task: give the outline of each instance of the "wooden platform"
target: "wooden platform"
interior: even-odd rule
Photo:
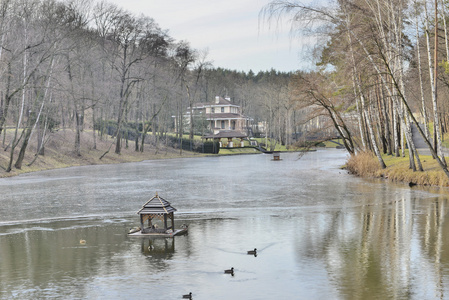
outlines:
[[[139,237],[173,237],[178,235],[182,235],[187,233],[187,228],[183,228],[181,229],[177,229],[171,233],[143,233],[140,231],[139,231],[132,233],[128,233],[128,236]]]

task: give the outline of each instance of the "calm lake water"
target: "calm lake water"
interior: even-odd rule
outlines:
[[[389,183],[368,181],[350,175],[338,168],[345,163],[347,155],[343,150],[321,150],[309,153],[299,159],[297,153],[281,154],[282,161],[272,161],[271,155],[252,155],[175,159],[115,165],[78,167],[28,174],[0,180],[0,299],[38,299],[47,298],[70,299],[181,299],[183,294],[192,292],[195,299],[449,299],[449,242],[448,197],[447,192],[427,190]],[[178,209],[175,218],[176,225],[189,224],[189,234],[171,239],[152,239],[127,236],[127,231],[140,222],[136,213],[156,192]],[[224,269],[235,267],[235,275],[224,274]],[[258,249],[257,258],[245,253],[254,248]],[[82,238],[87,244],[79,244]]]

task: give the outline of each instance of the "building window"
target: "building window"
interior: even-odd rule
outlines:
[[[221,112],[224,113],[224,107],[221,107]]]
[[[224,129],[225,127],[225,121],[222,120],[221,123],[221,129]]]
[[[211,109],[212,114],[213,113],[215,113],[215,108],[213,106]]]

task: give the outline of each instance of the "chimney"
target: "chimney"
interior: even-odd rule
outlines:
[[[219,95],[218,97],[217,95],[215,98],[215,103],[218,104],[220,99]]]

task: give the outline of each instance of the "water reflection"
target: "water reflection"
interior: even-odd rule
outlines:
[[[138,238],[141,239],[142,253],[147,256],[150,256],[154,258],[161,258],[167,260],[172,258],[175,250],[175,239],[171,238]]]
[[[346,174],[337,167],[344,163],[344,152],[326,151],[304,156],[300,161],[294,154],[282,156],[283,160],[273,163],[267,155],[176,160],[114,166],[70,169],[0,180],[0,187],[14,194],[0,196],[0,217],[0,298],[136,299],[151,295],[155,299],[176,299],[192,291],[195,299],[271,299],[280,298],[303,299],[443,299],[448,297],[449,272],[448,235],[448,196],[442,192],[438,194],[406,186],[364,181]],[[189,234],[171,239],[155,239],[128,237],[126,232],[139,222],[135,213],[157,190],[178,209],[175,224],[189,224]],[[235,267],[235,276],[225,276],[223,270]],[[247,255],[247,250],[258,248],[257,257]],[[109,176],[120,192],[114,191],[107,181]],[[158,172],[158,178],[154,180],[153,172]],[[76,187],[66,186],[76,182]]]

